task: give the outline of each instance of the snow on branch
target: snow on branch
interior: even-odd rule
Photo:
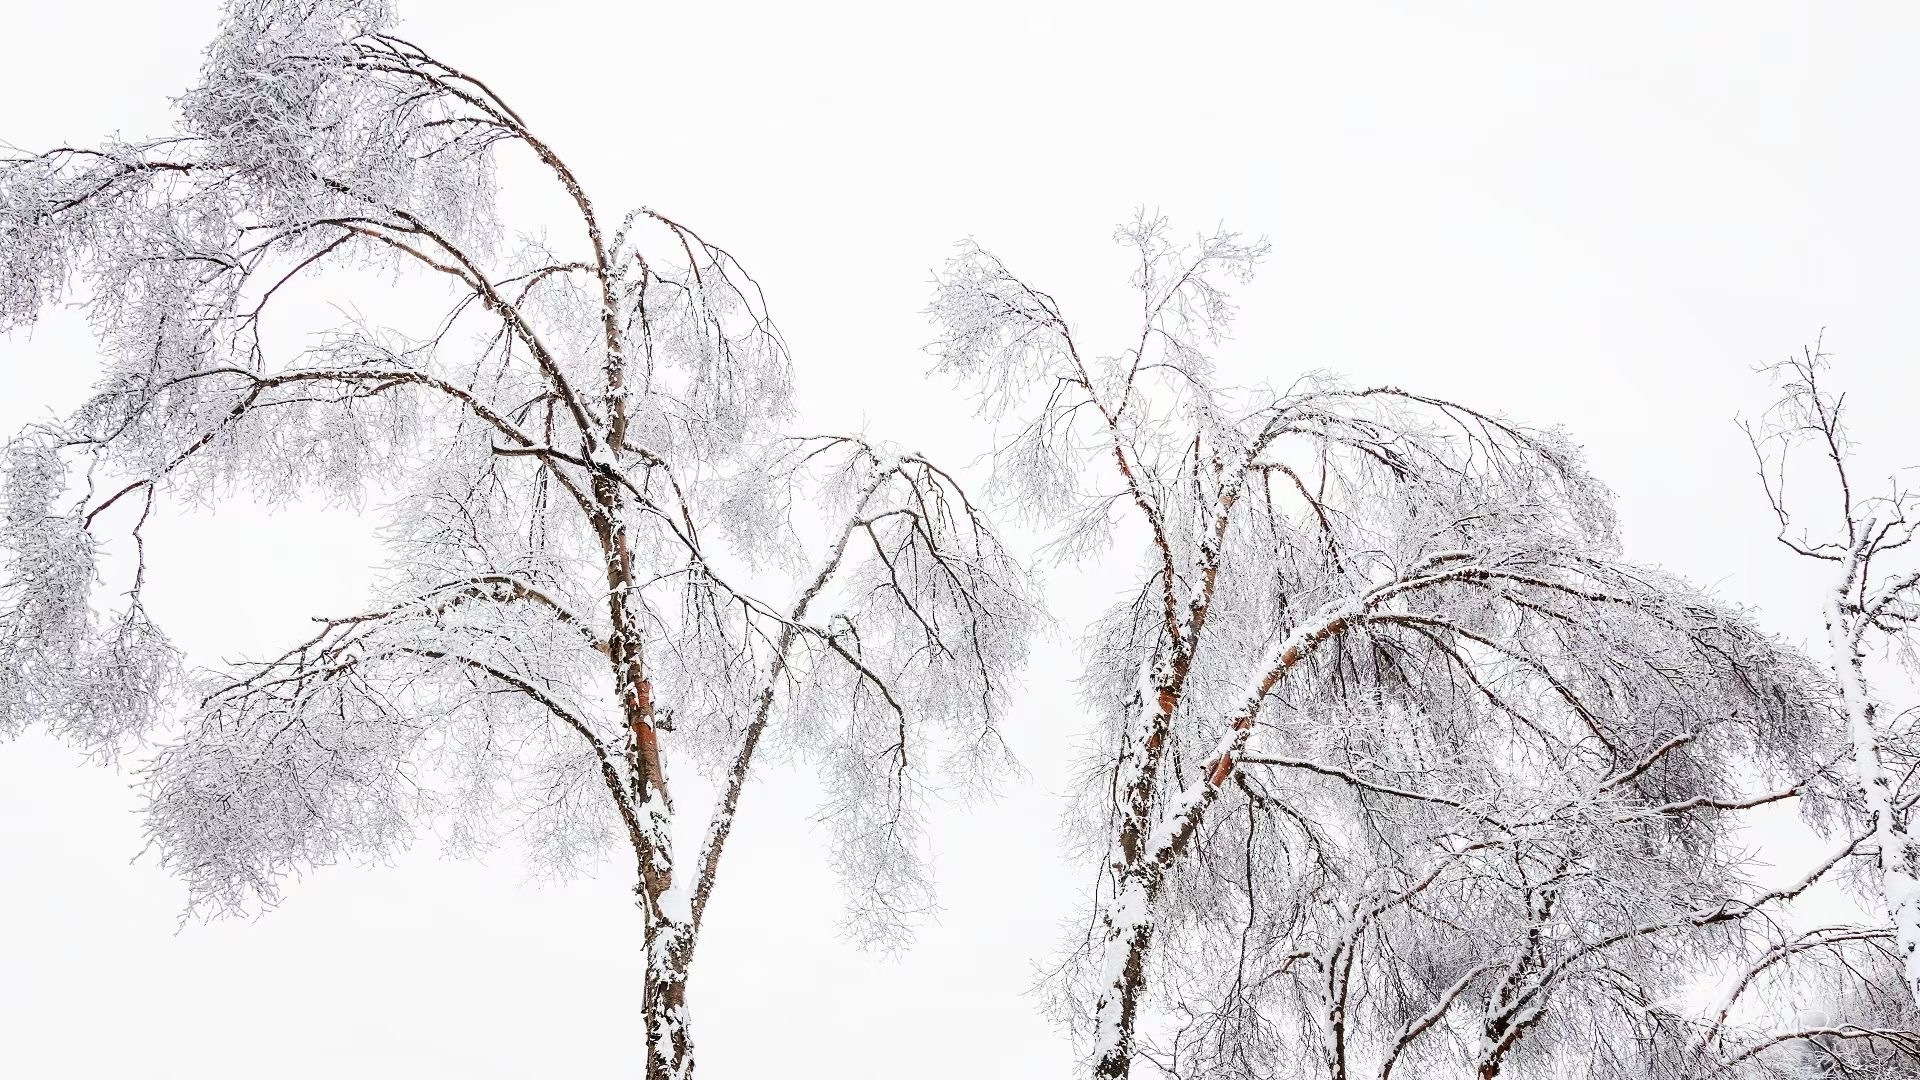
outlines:
[[[1082,690],[1097,719],[1072,828],[1077,848],[1105,864],[1086,933],[1070,941],[1055,997],[1098,1077],[1124,1078],[1138,1060],[1175,1076],[1383,1075],[1396,1068],[1494,1075],[1578,1060],[1599,1076],[1659,1076],[1692,1042],[1668,999],[1730,949],[1748,950],[1752,863],[1739,839],[1739,812],[1792,799],[1818,829],[1835,827],[1842,738],[1831,678],[1737,609],[1669,575],[1622,559],[1612,499],[1569,438],[1437,395],[1307,374],[1284,386],[1235,387],[1218,380],[1210,353],[1226,340],[1230,283],[1243,282],[1265,249],[1221,232],[1176,245],[1164,222],[1142,217],[1119,236],[1138,257],[1139,323],[1102,342],[978,244],[964,244],[935,284],[938,368],[980,393],[984,413],[1005,425],[995,459],[995,495],[1039,518],[1065,556],[1105,550],[1132,514],[1144,544],[1135,581],[1088,633]]]

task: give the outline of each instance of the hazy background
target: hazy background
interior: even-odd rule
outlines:
[[[1062,301],[1086,340],[1117,346],[1132,307],[1111,229],[1143,203],[1189,231],[1224,223],[1273,240],[1271,264],[1249,290],[1227,364],[1244,378],[1284,381],[1315,367],[1424,390],[1574,431],[1620,496],[1631,554],[1711,584],[1796,640],[1818,630],[1818,582],[1777,546],[1734,416],[1769,400],[1753,369],[1828,331],[1870,467],[1920,460],[1913,432],[1920,254],[1918,8],[1889,4],[1608,4],[1585,16],[1529,4],[1420,5],[1043,3],[529,4],[402,0],[403,35],[491,83],[575,168],[603,208],[649,204],[732,249],[760,279],[796,353],[806,427],[863,427],[952,459],[972,458],[986,434],[963,399],[922,377],[929,270],[969,233]],[[547,1077],[639,1074],[638,990],[613,979],[638,953],[639,922],[621,873],[560,887],[531,887],[511,857],[451,864],[423,849],[392,868],[324,870],[291,887],[285,906],[257,922],[175,928],[183,891],[143,859],[128,778],[36,737],[0,748],[0,1072],[19,1077]],[[709,1078],[1067,1076],[1071,1055],[1023,994],[1092,872],[1057,859],[1054,802],[1082,718],[1071,694],[1072,639],[1064,635],[1037,650],[1011,736],[1032,774],[997,805],[943,816],[938,835],[945,912],[903,959],[866,957],[835,938],[837,903],[804,777],[782,776],[748,794],[692,987],[701,1074]],[[358,608],[376,552],[363,519],[310,507],[268,515],[240,505],[155,520],[150,606],[198,661],[273,649],[317,615]],[[0,28],[0,137],[27,149],[161,133],[216,24],[212,0],[13,5]],[[96,362],[77,312],[0,343],[0,433],[79,400]],[[1098,570],[1054,575],[1055,609],[1070,629],[1112,597]]]

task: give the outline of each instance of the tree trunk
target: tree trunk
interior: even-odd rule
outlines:
[[[1151,939],[1151,924],[1147,910],[1152,898],[1149,884],[1136,869],[1125,874],[1118,892],[1102,916],[1104,939],[1102,981],[1095,1009],[1095,1057],[1092,1075],[1099,1080],[1124,1080],[1129,1074],[1133,1048],[1133,1033],[1138,999],[1145,982],[1144,965]]]
[[[690,923],[672,918],[650,919],[646,935],[646,962],[644,1004],[647,1039],[647,1080],[689,1080],[693,1073],[694,1057],[686,999],[688,970],[694,941]]]
[[[1853,749],[1855,768],[1865,807],[1871,817],[1878,853],[1879,880],[1888,918],[1892,925],[1906,989],[1916,1002],[1920,1004],[1920,873],[1914,864],[1911,840],[1903,824],[1897,819],[1893,783],[1883,760],[1875,704],[1870,695],[1854,621],[1861,616],[1848,600],[1856,569],[1837,587],[1825,614],[1835,676],[1840,681]]]
[[[1122,817],[1111,864],[1117,889],[1100,916],[1103,928],[1103,969],[1095,1006],[1094,1077],[1104,1080],[1120,1080],[1128,1075],[1132,1055],[1135,1014],[1145,979],[1144,965],[1151,938],[1150,906],[1161,876],[1150,847],[1153,819],[1153,795],[1171,716],[1178,703],[1178,691],[1164,655],[1156,655],[1142,670],[1135,698],[1128,704],[1135,717],[1118,765],[1115,781]]]

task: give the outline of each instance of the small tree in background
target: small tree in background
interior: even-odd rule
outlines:
[[[1870,487],[1852,470],[1852,447],[1844,420],[1846,394],[1833,394],[1823,382],[1828,358],[1817,346],[1769,368],[1783,394],[1758,424],[1746,425],[1764,489],[1779,524],[1778,541],[1801,557],[1831,564],[1833,576],[1823,608],[1829,662],[1843,702],[1859,807],[1872,832],[1878,891],[1911,997],[1920,1004],[1920,856],[1911,834],[1915,773],[1920,767],[1920,744],[1914,728],[1916,709],[1895,710],[1877,691],[1866,667],[1870,655],[1891,652],[1910,665],[1915,661],[1913,629],[1920,620],[1920,571],[1909,549],[1920,536],[1920,496],[1894,476]],[[1789,462],[1809,449],[1819,461],[1826,487],[1814,498],[1788,498]]]
[[[1019,570],[951,475],[918,454],[851,436],[782,437],[791,388],[788,355],[755,284],[724,249],[650,209],[606,219],[561,157],[489,85],[391,33],[392,12],[378,0],[233,0],[171,136],[17,157],[0,164],[0,326],[28,326],[79,277],[106,365],[92,397],[64,422],[27,431],[8,444],[0,632],[0,731],[38,722],[89,747],[108,748],[162,716],[176,655],[140,603],[146,568],[140,527],[159,500],[212,501],[240,488],[269,497],[388,495],[381,595],[369,610],[320,619],[316,633],[274,658],[192,676],[192,715],[147,774],[148,833],[203,915],[272,904],[287,873],[344,859],[379,860],[438,823],[458,850],[481,850],[516,832],[549,870],[579,872],[616,847],[629,857],[644,918],[644,963],[629,965],[645,1004],[646,1075],[685,1078],[694,1068],[686,980],[727,839],[757,757],[769,742],[818,764],[853,925],[871,940],[897,941],[931,902],[920,818],[932,784],[977,790],[1010,768],[996,728],[1034,618]],[[353,324],[284,349],[276,319],[298,293],[343,302],[374,281],[350,268],[429,283],[446,302],[437,319],[417,326]],[[564,244],[504,243],[493,200],[496,154],[513,154],[562,197],[570,215]],[[126,528],[138,568],[119,613],[101,618],[88,598],[102,530]],[[697,852],[676,851],[675,834],[699,796],[687,777],[706,778],[716,791]]]
[[[1104,864],[1093,909],[1055,986],[1099,1078],[1127,1077],[1138,1059],[1180,1077],[1502,1076],[1514,1061],[1624,1079],[1740,1067],[1698,1054],[1695,1022],[1674,1004],[1691,980],[1755,945],[1746,932],[1800,893],[1752,886],[1753,861],[1734,837],[1735,812],[1798,796],[1816,824],[1831,818],[1824,785],[1838,736],[1821,672],[1697,589],[1621,558],[1611,499],[1566,439],[1436,397],[1309,376],[1285,391],[1225,385],[1209,358],[1234,314],[1225,284],[1248,279],[1266,250],[1225,231],[1177,245],[1162,221],[1143,217],[1118,234],[1133,256],[1141,316],[1117,352],[1094,353],[1055,301],[974,244],[964,245],[935,286],[938,368],[981,388],[986,413],[1012,422],[995,458],[1000,493],[1055,528],[1064,557],[1104,551],[1122,514],[1144,538],[1145,558],[1125,597],[1089,630],[1083,688],[1098,718],[1076,833],[1081,851]]]

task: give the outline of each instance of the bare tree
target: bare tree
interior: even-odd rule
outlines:
[[[969,242],[937,279],[938,368],[980,388],[987,414],[1013,422],[996,455],[996,490],[1055,529],[1063,558],[1103,550],[1123,517],[1145,548],[1130,594],[1089,631],[1084,691],[1100,722],[1085,770],[1078,845],[1103,866],[1091,914],[1060,975],[1064,1014],[1090,1047],[1094,1077],[1126,1077],[1137,1059],[1177,1077],[1388,1076],[1441,1067],[1492,1078],[1517,1059],[1588,1062],[1593,1076],[1644,1077],[1694,1043],[1667,1001],[1749,917],[1787,898],[1757,896],[1734,836],[1733,812],[1795,797],[1816,823],[1830,817],[1828,799],[1809,796],[1835,759],[1835,725],[1819,669],[1758,631],[1744,616],[1670,576],[1622,560],[1610,498],[1567,439],[1436,397],[1309,376],[1283,391],[1225,385],[1209,359],[1234,314],[1225,283],[1247,280],[1266,248],[1222,231],[1177,245],[1162,220],[1143,216],[1118,234],[1135,259],[1141,318],[1116,353],[1091,352],[1054,299]]]
[[[1852,450],[1845,423],[1845,394],[1833,394],[1821,383],[1829,360],[1817,345],[1768,369],[1781,386],[1782,397],[1757,424],[1746,425],[1764,489],[1779,524],[1778,541],[1802,557],[1834,565],[1823,611],[1831,669],[1844,703],[1853,768],[1863,814],[1872,827],[1880,893],[1910,994],[1920,1004],[1920,857],[1911,835],[1910,795],[1920,755],[1914,727],[1915,709],[1894,712],[1877,692],[1866,666],[1870,655],[1891,651],[1911,665],[1915,658],[1913,628],[1920,619],[1920,569],[1904,551],[1920,533],[1920,495],[1893,476],[1878,490],[1860,483],[1850,471]],[[1789,500],[1787,487],[1793,455],[1810,447],[1826,477],[1818,501]],[[1812,501],[1813,525],[1798,511]]]
[[[651,209],[605,220],[571,168],[490,85],[397,36],[380,0],[233,0],[171,136],[13,157],[0,164],[0,327],[29,325],[79,277],[106,363],[94,395],[65,422],[27,431],[8,444],[4,532],[9,557],[0,642],[0,727],[39,722],[101,747],[163,712],[173,652],[140,605],[146,570],[140,527],[158,500],[215,501],[230,492],[384,499],[391,559],[370,609],[321,619],[314,635],[273,658],[193,675],[185,732],[160,752],[146,776],[149,838],[188,885],[192,912],[209,915],[273,904],[287,873],[344,859],[380,859],[436,824],[456,850],[481,850],[517,833],[546,871],[577,872],[624,848],[644,916],[644,962],[629,965],[644,1003],[646,1075],[685,1078],[695,1063],[685,1000],[691,961],[743,791],[768,751],[815,762],[822,776],[853,928],[872,941],[897,941],[932,901],[920,820],[934,784],[979,791],[1012,768],[996,728],[1034,616],[1023,578],[954,477],[919,454],[849,435],[787,437],[789,357],[756,285],[724,249]],[[379,274],[437,299],[432,319],[351,323],[299,340],[293,296],[349,303],[387,289]],[[495,155],[565,206],[565,242],[504,244],[494,213]],[[89,599],[97,546],[110,526],[130,532],[135,570],[121,613],[102,619]],[[676,826],[697,828],[701,780],[714,790],[698,851],[675,849]]]

